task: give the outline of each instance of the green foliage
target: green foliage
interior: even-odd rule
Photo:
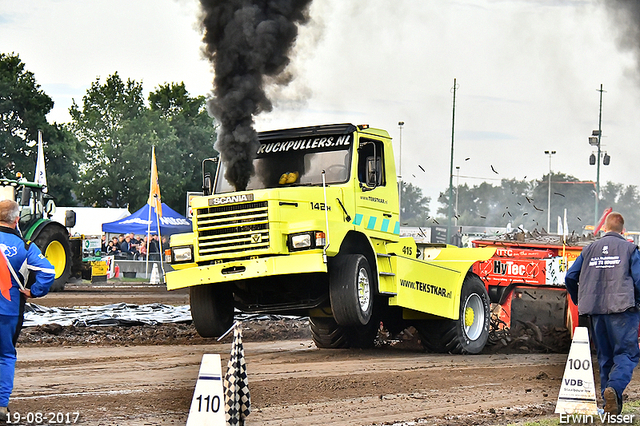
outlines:
[[[34,144],[37,139],[38,129],[43,129],[47,124],[46,115],[53,107],[53,100],[42,91],[36,81],[33,73],[25,69],[25,65],[16,54],[0,54],[0,173],[6,177],[15,177],[15,172],[22,172],[26,177],[28,172],[35,169],[37,150]]]
[[[201,163],[204,158],[217,157],[218,153],[214,148],[216,131],[214,121],[206,111],[206,99],[202,96],[190,97],[183,82],[162,85],[155,91],[150,93],[149,97],[150,107],[152,111],[159,113],[161,118],[168,121],[174,129],[179,142],[176,148],[174,164],[180,164],[181,172],[176,178],[183,183],[180,195],[182,204],[175,204],[175,208],[184,213],[181,209],[186,206],[185,191],[201,191],[202,183]]]
[[[156,147],[156,156],[162,201],[181,213],[186,211],[186,190],[200,190],[200,165],[203,158],[216,154],[213,148],[215,130],[212,119],[206,114],[204,97],[190,97],[183,83],[162,85],[149,95],[150,107],[145,106],[142,84],[131,80],[124,83],[118,74],[114,72],[103,84],[98,78],[87,91],[81,107],[74,102],[70,110],[73,121],[72,126],[77,137],[87,148],[87,162],[83,170],[78,196],[86,205],[120,207],[129,206],[132,212],[146,204],[148,196],[152,145]]]
[[[601,198],[598,206],[603,210],[610,207],[615,211],[620,212],[623,216],[625,220],[625,228],[630,231],[636,231],[640,230],[640,194],[636,185],[629,185],[615,184],[611,182],[607,182],[605,186],[601,188]]]
[[[116,72],[107,78],[103,85],[98,77],[84,95],[81,108],[74,101],[70,109],[73,131],[86,150],[86,162],[81,178],[81,184],[78,189],[78,198],[86,205],[105,207],[125,207],[129,204],[141,204],[140,196],[145,174],[147,183],[150,161],[144,161],[150,157],[150,138],[154,140],[165,136],[164,129],[151,129],[144,125],[149,124],[145,112],[142,85],[131,80],[124,83]]]
[[[33,74],[25,69],[25,64],[14,54],[6,55],[0,53],[0,148],[0,173],[6,177],[14,177],[16,172],[21,172],[25,178],[33,181],[37,156],[37,132],[42,129],[45,162],[47,171],[48,193],[52,196],[58,205],[73,206],[76,202],[73,195],[73,190],[78,180],[79,165],[84,157],[80,144],[66,126],[55,123],[51,125],[46,120],[46,115],[53,107],[53,100],[40,89]]]
[[[401,208],[400,219],[402,226],[425,226],[429,217],[429,204],[431,200],[430,197],[423,197],[421,189],[409,183],[403,182],[402,184],[401,201]]]
[[[68,128],[68,126],[55,123],[52,125],[46,124],[43,133],[43,146],[47,176],[48,192],[54,199],[56,204],[60,206],[75,206],[77,203],[74,192],[79,179],[79,174],[80,165],[84,160],[84,154],[81,144]],[[35,174],[35,162],[33,168]]]
[[[564,218],[564,211],[567,210],[567,223],[569,231],[582,234],[585,226],[593,225],[595,203],[594,182],[583,182],[574,177],[561,173],[551,173],[551,186],[549,191],[549,175],[544,175],[540,180],[520,181],[512,179],[503,179],[498,187],[485,182],[472,187],[465,184],[453,189],[458,191],[458,204],[459,224],[466,226],[481,226],[504,227],[509,223],[514,227],[522,226],[526,230],[547,230],[547,215],[549,192],[551,196],[550,230],[553,234],[557,231],[558,217]],[[601,191],[600,209],[599,216],[606,207],[611,207],[625,216],[627,230],[640,229],[640,195],[636,186],[626,186],[609,182]],[[442,192],[437,200],[440,204],[437,213],[446,219],[448,212],[448,198],[446,192]]]

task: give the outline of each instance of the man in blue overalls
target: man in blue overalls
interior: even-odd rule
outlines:
[[[19,205],[13,200],[1,200],[0,205],[0,423],[6,422],[9,413],[8,408],[9,397],[12,393],[16,360],[16,351],[15,347],[22,321],[25,298],[45,296],[56,277],[53,266],[42,254],[35,244],[25,243],[18,230],[19,214]],[[35,274],[35,282],[29,289],[22,287],[28,278],[30,272]]]
[[[584,249],[566,274],[565,284],[573,302],[577,304],[580,315],[590,315],[592,322],[593,336],[596,346],[600,373],[602,397],[605,403],[604,411],[614,415],[620,414],[622,410],[622,400],[623,392],[631,380],[633,372],[640,358],[640,352],[638,344],[638,332],[640,320],[640,253],[636,245],[625,240],[622,234],[624,227],[624,219],[620,213],[612,212],[607,216],[604,227],[607,232],[604,236]]]

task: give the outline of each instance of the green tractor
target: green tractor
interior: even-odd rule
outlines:
[[[64,225],[50,219],[55,210],[55,204],[51,196],[46,193],[46,188],[42,185],[21,179],[17,180],[0,179],[0,199],[10,199],[16,201],[20,207],[20,216],[19,227],[25,240],[34,242],[55,268],[55,280],[50,291],[62,291],[71,274],[72,266],[72,250],[68,231],[66,227],[75,227],[75,215],[73,211],[67,211]]]

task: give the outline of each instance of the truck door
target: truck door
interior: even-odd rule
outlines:
[[[399,234],[398,199],[395,177],[388,178],[395,175],[395,169],[390,141],[386,143],[380,140],[361,137],[359,141],[357,156],[357,172],[358,188],[356,188],[356,212],[353,224],[372,237],[388,240],[396,240]]]

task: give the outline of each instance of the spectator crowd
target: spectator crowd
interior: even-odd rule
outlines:
[[[161,259],[161,255],[169,246],[167,237],[162,237],[161,242],[157,235],[150,235],[147,242],[147,236],[139,235],[134,235],[134,233],[121,234],[117,237],[113,237],[108,242],[106,234],[102,236],[102,246],[101,250],[103,255],[109,256],[113,256],[119,259],[130,260],[145,260],[147,257],[147,251],[148,249],[149,260],[158,261]]]

